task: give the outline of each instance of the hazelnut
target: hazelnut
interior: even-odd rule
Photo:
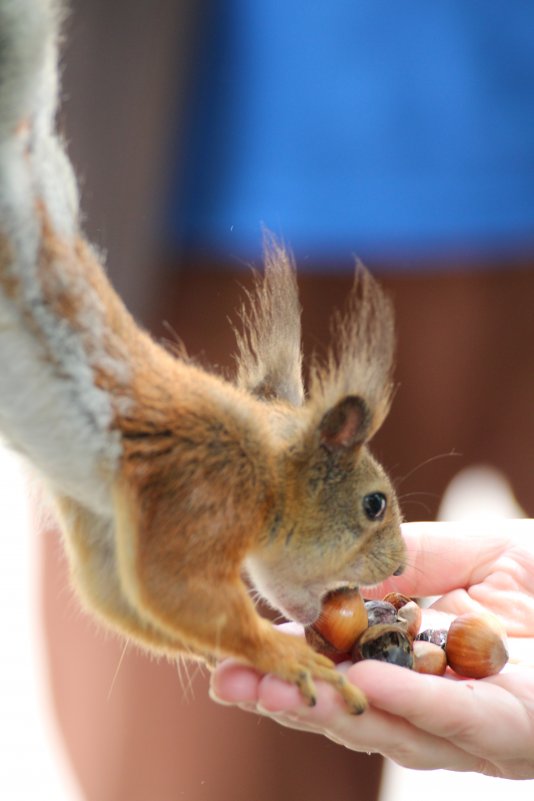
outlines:
[[[391,604],[398,610],[413,600],[411,598],[399,592],[390,592],[384,596],[383,601],[387,602]]]
[[[505,632],[499,620],[492,615],[475,613],[466,613],[453,620],[449,629],[445,651],[449,666],[459,675],[472,678],[482,678],[496,674],[502,669],[508,660],[508,655]]]
[[[411,641],[404,628],[398,625],[384,624],[380,624],[369,627],[361,634],[352,651],[352,657],[355,662],[364,659],[373,659],[411,668],[413,664],[413,658]]]
[[[444,650],[439,645],[423,640],[415,640],[413,643],[413,669],[420,673],[436,675],[443,675],[447,667],[447,660]]]
[[[408,634],[413,640],[418,633],[421,625],[422,615],[421,609],[415,601],[409,601],[408,603],[398,609],[397,616],[399,624],[405,627]]]
[[[305,638],[307,642],[313,649],[315,651],[325,656],[336,664],[351,659],[350,650],[346,652],[342,652],[338,650],[329,642],[325,638],[325,637],[316,630],[313,625],[305,626]]]
[[[322,611],[318,619],[309,627],[317,633],[339,654],[345,654],[350,652],[355,642],[363,631],[367,628],[368,622],[367,613],[364,602],[358,590],[345,588],[328,594],[323,601]]]
[[[327,595],[323,601],[322,611],[317,621],[305,630],[307,642],[316,650],[337,663],[349,659],[355,662],[364,659],[385,661],[434,675],[444,675],[448,664],[458,675],[471,678],[483,678],[499,672],[508,660],[505,631],[497,618],[487,613],[467,613],[453,620],[449,629],[428,629],[419,633],[422,614],[417,602],[399,593],[390,593],[381,601],[364,601],[357,589],[344,588]]]

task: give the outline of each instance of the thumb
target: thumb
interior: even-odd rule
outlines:
[[[531,539],[533,532],[532,521],[499,520],[491,523],[478,521],[406,523],[401,527],[406,546],[406,568],[401,576],[390,578],[380,586],[380,593],[396,591],[412,596],[442,595],[458,588],[466,588],[481,580],[490,572],[495,562],[511,544],[513,531],[527,528],[521,524],[530,523]]]

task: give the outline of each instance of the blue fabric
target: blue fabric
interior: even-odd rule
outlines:
[[[184,176],[176,173],[169,204],[168,233],[171,241],[228,255],[255,257],[260,247],[262,224],[282,235],[301,259],[344,258],[355,252],[365,258],[391,253],[406,255],[461,249],[488,252],[534,246],[534,3],[485,0],[414,1],[300,0],[228,0],[212,4],[197,62]]]

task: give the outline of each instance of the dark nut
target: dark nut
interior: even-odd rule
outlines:
[[[420,673],[436,675],[443,675],[447,667],[447,660],[444,650],[440,646],[430,642],[422,640],[415,640],[413,643],[413,669]]]
[[[367,629],[360,637],[354,647],[352,655],[354,661],[359,661],[363,659],[371,659],[383,661],[410,668],[413,666],[413,657],[411,641],[404,628],[398,625],[378,624]]]
[[[484,678],[498,673],[504,666],[508,660],[508,655],[505,632],[499,620],[490,614],[467,613],[454,619],[449,629],[445,651],[449,666],[459,675],[472,678]]]
[[[426,629],[418,634],[415,639],[418,641],[424,641],[432,643],[439,646],[443,649],[445,648],[448,633],[446,629]]]
[[[385,601],[377,600],[370,600],[365,602],[368,618],[368,625],[371,626],[379,624],[392,624],[396,622],[397,618],[396,608],[391,604]]]
[[[339,653],[344,654],[350,652],[355,642],[363,631],[367,628],[368,622],[367,612],[362,597],[357,589],[344,589],[327,594],[324,600],[322,611],[318,619],[311,627],[317,632]]]

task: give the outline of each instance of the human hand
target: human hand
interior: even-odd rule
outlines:
[[[459,615],[467,611],[489,611],[499,616],[509,635],[510,661],[500,674],[481,680],[465,680],[447,673],[447,678],[425,675],[389,664],[373,661],[338,666],[352,682],[366,693],[370,706],[360,718],[348,714],[341,699],[331,687],[318,683],[318,699],[316,707],[305,707],[296,688],[230,661],[222,663],[212,676],[212,695],[216,700],[261,713],[288,727],[319,733],[355,751],[378,752],[404,766],[417,769],[445,769],[476,772],[510,778],[534,778],[534,520],[498,521],[491,523],[414,523],[402,526],[408,553],[406,574],[363,594],[367,597],[379,597],[392,588],[413,597],[440,596],[424,616]]]

